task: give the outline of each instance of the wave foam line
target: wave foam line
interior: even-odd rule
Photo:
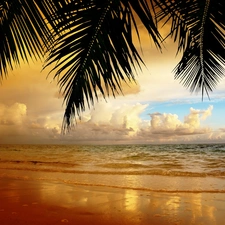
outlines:
[[[225,171],[223,171],[217,170],[203,173],[199,172],[179,171],[175,171],[159,169],[155,170],[135,170],[129,171],[131,170],[118,171],[106,170],[108,171],[92,170],[76,170],[72,169],[52,168],[40,168],[28,167],[30,168],[22,167],[15,167],[17,168],[10,167],[12,168],[1,166],[0,169],[9,170],[22,171],[43,172],[52,172],[52,173],[56,172],[72,174],[83,174],[104,175],[141,175],[151,175],[174,177],[208,177],[225,178]]]

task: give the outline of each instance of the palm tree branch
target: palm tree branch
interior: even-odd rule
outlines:
[[[224,76],[225,54],[225,28],[225,22],[223,14],[225,8],[225,4],[223,0],[213,1],[214,0],[200,1],[202,0],[186,1],[178,0],[173,2],[166,0],[162,0],[157,4],[160,9],[158,14],[158,18],[163,19],[167,18],[167,21],[171,21],[171,29],[169,35],[174,36],[174,41],[178,41],[178,50],[183,51],[183,55],[180,61],[174,70],[176,79],[180,79],[186,87],[190,88],[191,93],[192,92],[201,90],[202,98],[205,92],[209,97],[209,92],[213,91],[220,79]]]
[[[16,0],[12,1],[0,1],[0,41],[1,45],[0,54],[0,74],[1,78],[8,73],[8,67],[13,70],[14,64],[19,64],[21,60],[29,61],[28,60],[29,57],[36,59],[42,57],[50,44],[53,40],[52,35],[50,28],[46,23],[46,21],[37,4],[41,4],[44,0],[37,2],[33,0]]]
[[[58,80],[61,91],[63,88],[64,100],[66,107],[64,116],[63,127],[64,131],[71,126],[76,115],[79,115],[85,108],[85,101],[89,107],[94,104],[94,98],[98,99],[99,91],[103,97],[112,93],[113,97],[117,93],[122,91],[121,85],[121,81],[130,81],[134,80],[133,70],[143,62],[133,43],[132,36],[132,23],[136,25],[135,17],[133,15],[134,12],[141,14],[140,8],[146,11],[141,19],[147,30],[152,32],[154,42],[159,46],[158,40],[160,36],[153,22],[149,9],[143,4],[148,1],[142,0],[137,5],[134,0],[128,2],[116,0],[102,2],[96,1],[90,1],[94,4],[89,4],[86,8],[82,4],[82,10],[78,10],[80,5],[75,5],[73,9],[71,4],[69,13],[67,10],[68,17],[60,8],[60,17],[55,19],[57,19],[56,24],[60,24],[60,37],[55,41],[55,46],[52,50],[49,57],[46,66],[54,62],[55,66],[52,71],[56,71],[55,76]]]

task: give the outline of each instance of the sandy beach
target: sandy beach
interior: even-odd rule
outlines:
[[[225,193],[178,193],[141,191],[129,189],[125,189],[105,187],[87,186],[72,185],[58,182],[51,182],[43,180],[24,180],[9,178],[1,178],[0,183],[0,217],[1,225],[11,225],[15,224],[19,225],[32,224],[44,225],[71,224],[103,225],[107,224],[130,225],[135,225],[139,224],[146,225],[191,225],[221,225],[225,224],[225,219],[224,215],[225,209]]]

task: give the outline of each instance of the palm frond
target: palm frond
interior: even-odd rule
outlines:
[[[0,53],[0,78],[7,74],[8,68],[13,69],[14,63],[19,64],[21,60],[29,61],[28,60],[29,57],[36,59],[44,55],[44,53],[48,47],[53,41],[52,33],[43,16],[37,4],[43,4],[41,0],[37,2],[33,0],[16,0],[12,1],[0,0],[0,46],[1,44]]]
[[[174,1],[164,0],[156,0],[156,4],[160,9],[157,16],[161,20],[167,18],[166,22],[170,21],[172,25],[169,35],[171,35],[178,44],[178,51],[183,51],[183,55],[179,63],[175,69],[175,78],[181,80],[186,87],[190,88],[191,93],[192,92],[201,90],[202,98],[205,92],[209,97],[209,92],[213,90],[225,73],[224,67],[225,63],[225,2],[222,0],[208,0],[204,1],[200,0],[191,0],[187,1],[179,0]]]
[[[98,91],[105,97],[111,93],[115,96],[116,93],[121,91],[121,81],[127,81],[135,80],[134,73],[135,68],[143,62],[133,43],[132,36],[132,24],[137,28],[135,12],[136,13],[152,37],[155,44],[159,47],[159,42],[160,36],[153,20],[150,8],[146,0],[142,0],[138,1],[134,0],[127,1],[111,0],[102,1],[98,0],[90,1],[77,1],[75,5],[73,1],[67,1],[66,6],[60,6],[54,19],[58,25],[60,36],[56,41],[48,59],[46,66],[55,63],[54,69],[56,78],[58,79],[60,87],[64,94],[66,106],[64,117],[63,128],[64,131],[71,126],[76,115],[80,115],[81,111],[85,111],[85,101],[90,106],[94,104],[94,99],[98,100]]]

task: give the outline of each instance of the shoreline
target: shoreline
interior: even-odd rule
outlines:
[[[142,174],[144,175],[116,174],[101,174],[78,173],[73,174],[73,173],[37,170],[23,169],[6,169],[0,168],[0,179],[7,179],[27,181],[40,182],[48,182],[52,183],[56,182],[75,186],[86,187],[114,188],[119,189],[150,192],[169,193],[225,193],[225,177],[219,177],[207,176],[203,177],[175,176],[154,175],[150,175]]]
[[[159,192],[96,186],[84,186],[59,182],[42,180],[23,180],[0,177],[0,217],[1,225],[7,225],[16,224],[20,225],[31,224],[54,225],[66,223],[66,224],[105,225],[117,224],[120,225],[173,225],[198,225],[202,224],[207,225],[223,225],[225,222],[224,214],[225,208],[225,193],[207,193]]]

